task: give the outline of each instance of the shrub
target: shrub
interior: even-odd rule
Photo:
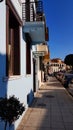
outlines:
[[[19,99],[13,96],[9,98],[5,97],[6,98],[0,98],[0,113],[1,121],[2,119],[5,123],[5,125],[4,130],[6,130],[7,124],[8,121],[9,123],[9,128],[14,121],[15,123],[15,120],[17,120],[23,112],[25,109],[25,108],[22,103],[20,103]]]

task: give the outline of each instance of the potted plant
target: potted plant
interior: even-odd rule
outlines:
[[[8,122],[9,124],[9,129],[11,125],[14,121],[15,123],[15,120],[17,120],[23,112],[25,109],[25,108],[22,103],[20,103],[19,99],[14,96],[12,96],[8,98],[7,97],[3,98],[0,98],[0,113],[1,121],[2,119],[5,123],[4,130],[6,130],[7,124]]]

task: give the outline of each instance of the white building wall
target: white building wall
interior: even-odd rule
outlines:
[[[20,45],[21,51],[20,50],[21,54],[20,53],[21,57],[20,60],[21,58],[21,75],[19,76],[14,77],[9,80],[8,81],[7,92],[8,98],[10,95],[14,95],[19,98],[20,102],[24,103],[26,110],[28,107],[27,96],[29,93],[31,100],[30,98],[30,103],[33,97],[32,93],[33,95],[33,69],[32,54],[32,49],[31,52],[31,74],[27,75],[26,72],[26,44],[24,40],[22,38],[22,28],[21,30],[21,40],[19,41],[21,41]],[[18,122],[22,121],[19,119],[20,120],[16,121],[15,126],[16,129],[18,125]]]
[[[8,78],[4,75],[6,75],[6,0],[4,0],[4,1],[0,3],[0,98],[1,96],[5,97],[7,94],[7,97],[14,95],[15,95],[15,97],[19,98],[19,99],[22,104],[23,102],[27,111],[28,106],[27,97],[27,95],[30,95],[30,102],[32,101],[33,95],[33,62],[32,57],[33,59],[32,50],[35,51],[36,49],[36,47],[32,47],[31,50],[31,74],[29,75],[26,74],[26,44],[24,40],[23,41],[22,32],[22,28],[21,26],[20,33],[20,57],[21,65],[20,63],[21,74],[18,76],[13,76],[9,78]],[[15,8],[18,13],[18,14],[22,20],[22,5],[17,1],[19,0],[11,0]],[[39,67],[39,62],[37,58],[36,61],[37,59],[36,66],[36,73],[37,71],[36,78],[36,89],[38,89],[40,80]],[[22,115],[15,123],[13,126],[14,129],[10,129],[12,130],[16,130],[17,127],[21,120]],[[2,125],[2,121],[0,124],[0,129],[3,130],[4,126]],[[9,130],[9,128],[6,129]]]
[[[36,92],[39,88],[39,76],[38,78],[39,70],[39,57],[37,57],[36,60]]]
[[[21,37],[20,42],[20,52],[21,66],[20,64],[21,68],[21,74],[18,76],[13,76],[9,78],[8,78],[4,75],[6,75],[6,7],[5,2],[7,1],[4,1],[0,3],[0,97],[5,97],[7,94],[7,97],[14,95],[15,95],[15,97],[19,98],[20,102],[23,103],[24,103],[26,110],[28,107],[27,96],[29,93],[30,97],[30,103],[33,97],[33,69],[32,54],[32,48],[31,51],[31,73],[30,75],[26,75],[26,44],[22,37],[22,26],[20,30]],[[13,127],[14,127],[14,129],[10,129],[12,130],[16,129],[18,125],[21,120],[21,118],[19,118],[15,123]],[[18,2],[14,0],[11,0],[14,2],[15,6],[19,11],[20,13],[21,12],[19,8],[19,5],[17,8]],[[3,130],[4,128],[1,121],[0,125],[0,129]],[[22,13],[18,14],[20,15]],[[9,128],[6,129],[9,130]]]
[[[43,71],[39,69],[40,67],[40,60],[38,60],[38,80],[39,84],[38,83],[39,87],[40,88],[43,83],[43,82],[41,81],[42,77],[44,82],[44,72]]]
[[[35,82],[36,92],[39,88],[39,84],[40,80],[39,82],[39,75],[38,77],[39,71],[39,57],[36,57],[34,54],[33,57],[36,61],[35,64]],[[34,46],[33,44],[32,48],[33,52],[36,52],[37,50],[37,46],[36,45]]]
[[[19,16],[22,20],[22,5],[19,0],[11,0],[11,1],[13,4],[15,8],[18,13]]]
[[[6,67],[6,17],[5,13],[6,15],[6,10],[5,1],[1,2],[0,3],[0,94],[1,96],[5,96],[6,94],[6,85],[3,81],[4,75],[5,77]]]

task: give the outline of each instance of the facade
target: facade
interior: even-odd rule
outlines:
[[[35,89],[37,90],[35,86],[35,83],[37,83],[37,78],[35,75],[37,64],[35,66],[35,59],[33,55],[33,52],[37,50],[36,48],[36,44],[39,44],[46,41],[45,36],[47,30],[45,21],[43,15],[42,11],[41,9],[39,13],[39,4],[35,3],[35,1],[31,2],[28,0],[28,2],[23,0],[2,0],[4,1],[0,2],[0,97],[8,97],[8,98],[13,95],[15,95],[15,97],[19,98],[20,102],[24,104],[27,111],[28,106],[31,104],[32,100],[33,101]],[[25,111],[23,114],[15,123],[12,127],[12,130],[15,130],[20,122],[22,118],[22,117],[25,113]],[[3,126],[1,121],[0,123],[0,129],[4,130],[3,129]],[[35,30],[37,30],[40,32],[42,32],[40,38],[37,31]],[[37,12],[35,17],[34,13],[35,14],[33,11]],[[37,7],[37,11],[36,9]],[[43,36],[43,40],[42,38]]]
[[[61,59],[57,58],[56,59],[52,59],[50,62],[49,67],[49,73],[51,74],[55,72],[64,71],[66,70],[66,65]]]
[[[44,56],[48,54],[48,45],[43,43],[44,44],[37,45],[37,49],[38,55],[39,55],[36,59],[38,63],[38,69],[37,73],[38,77],[38,83],[39,89],[42,84],[43,84],[44,78],[44,67],[45,65],[43,61],[44,60]]]

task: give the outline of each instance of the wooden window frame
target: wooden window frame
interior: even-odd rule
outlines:
[[[7,6],[6,4],[6,76],[9,76],[20,75],[20,30],[21,20],[20,22],[19,18],[16,13],[14,8],[13,7],[12,3],[8,0],[6,2]],[[10,33],[9,30],[12,30],[10,31],[14,33],[12,33],[11,34],[12,36],[14,34],[14,43],[13,44],[15,45],[10,44],[12,45],[12,47],[11,49],[12,51],[14,46],[14,51],[11,62],[12,62],[11,65],[11,70],[9,67],[9,43],[12,39],[12,37],[10,41],[10,37]],[[11,28],[10,25],[10,13],[11,11],[13,15],[17,22],[17,25],[14,25],[16,26]],[[14,24],[16,23],[11,23]]]
[[[11,1],[12,0],[6,0],[6,5],[8,6],[15,16],[21,27],[23,24],[23,23],[15,9]]]

